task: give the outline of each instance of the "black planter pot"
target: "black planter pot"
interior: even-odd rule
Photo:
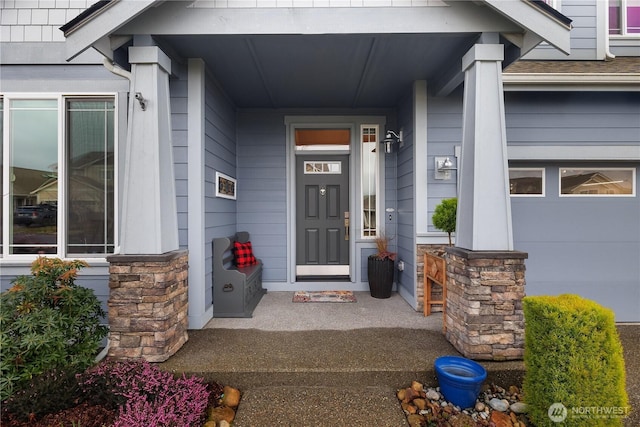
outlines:
[[[370,291],[372,297],[381,299],[388,298],[391,296],[394,274],[394,261],[390,259],[380,259],[374,255],[368,256],[368,279]]]

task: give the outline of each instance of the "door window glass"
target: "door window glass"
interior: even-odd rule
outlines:
[[[379,133],[378,126],[372,125],[363,125],[361,128],[361,168],[362,220],[362,237],[375,237],[377,233],[377,201],[376,201],[378,190],[378,135]]]

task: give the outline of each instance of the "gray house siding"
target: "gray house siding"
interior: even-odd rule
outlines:
[[[170,96],[172,131],[172,138],[174,162],[174,174],[176,186],[176,203],[178,219],[179,239],[179,244],[182,249],[188,246],[187,236],[188,226],[187,216],[188,212],[188,181],[187,177],[188,161],[187,148],[188,144],[187,137],[188,133],[187,128],[187,83],[185,75],[186,71],[184,66],[180,66],[174,63],[173,68],[174,79],[170,82]]]
[[[609,144],[622,145],[638,145],[640,141],[640,97],[637,92],[556,92],[533,93],[529,92],[507,92],[505,95],[506,103],[507,138],[510,146],[535,144],[548,145],[605,145]]]
[[[450,180],[434,180],[435,166],[435,157],[448,157],[452,159],[455,167],[459,166],[459,160],[455,161],[455,147],[460,146],[462,139],[462,95],[458,93],[446,98],[428,98],[428,150],[427,167],[429,171],[428,175],[427,200],[428,205],[425,213],[428,217],[428,232],[435,232],[439,231],[432,225],[431,218],[436,207],[443,199],[457,197],[457,171],[452,171]]]
[[[256,256],[264,262],[263,281],[285,281],[287,277],[287,244],[286,145],[286,130],[283,113],[272,110],[245,110],[238,113],[238,228],[249,231]]]
[[[604,56],[598,58],[598,9],[597,2],[602,0],[561,0],[559,7],[559,11],[564,15],[572,19],[571,39],[570,43],[571,47],[571,54],[567,56],[557,50],[552,46],[547,43],[543,43],[524,56],[524,59],[557,59],[564,60],[568,59],[577,60],[587,60],[604,59]]]
[[[575,198],[559,198],[558,193],[558,166],[546,167],[546,194],[544,198],[512,198],[512,209],[514,221],[514,237],[516,249],[530,253],[527,262],[527,295],[574,293],[594,300],[614,310],[618,321],[639,321],[640,307],[640,214],[640,203],[637,196],[632,198],[587,197]],[[631,166],[637,168],[638,164],[623,163],[618,166]],[[576,164],[562,162],[562,166],[571,166]],[[534,162],[526,166],[541,166]]]
[[[205,156],[204,163],[206,184],[205,189],[205,258],[205,284],[212,284],[212,253],[211,242],[215,237],[231,236],[241,229],[236,226],[237,222],[237,201],[216,197],[216,171],[237,179],[237,152],[236,129],[236,115],[235,106],[230,103],[213,78],[207,74],[205,82]],[[206,286],[205,300],[208,304],[212,302],[212,286]]]
[[[605,160],[586,163],[563,159],[541,162],[533,160],[524,162],[510,162],[511,167],[544,167],[546,180],[545,197],[515,197],[511,199],[515,248],[529,253],[527,264],[527,295],[575,293],[594,300],[615,310],[617,321],[640,321],[640,208],[638,162],[614,162]],[[534,144],[549,145],[636,145],[640,155],[640,99],[632,93],[552,93],[540,94],[508,93],[506,106],[507,134],[510,145]],[[636,194],[632,197],[559,197],[559,167],[630,167],[636,169]]]
[[[398,111],[398,128],[403,129],[403,147],[398,151],[397,158],[396,182],[397,212],[395,216],[397,220],[397,244],[398,260],[402,260],[405,265],[403,272],[397,271],[397,284],[400,291],[406,296],[415,297],[415,251],[415,225],[414,220],[416,207],[414,201],[415,188],[414,181],[414,160],[413,109],[412,96],[407,96],[400,104]]]

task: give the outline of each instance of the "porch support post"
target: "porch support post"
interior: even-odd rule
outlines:
[[[109,355],[118,358],[135,358],[142,357],[154,362],[164,361],[178,350],[188,339],[188,289],[188,251],[179,249],[175,183],[170,122],[169,79],[171,60],[156,46],[129,47],[129,57],[132,67],[129,100],[127,142],[125,151],[120,248],[120,253],[107,257],[110,264],[110,291],[108,303],[109,334],[110,342]]]
[[[509,360],[522,358],[524,349],[524,319],[521,301],[525,294],[525,261],[527,253],[513,251],[513,243],[508,174],[506,134],[501,65],[504,55],[503,46],[498,44],[476,44],[462,59],[465,75],[464,92],[462,153],[460,165],[460,187],[457,216],[456,247],[446,247],[447,274],[446,323],[446,338],[467,358],[488,360]]]
[[[508,176],[506,134],[501,63],[504,57],[504,45],[486,44],[477,44],[462,58],[463,70],[465,74],[463,111],[463,125],[462,152],[459,173],[460,185],[455,246],[472,250],[513,250],[513,241]]]
[[[127,141],[125,154],[124,187],[122,214],[121,254],[162,254],[179,248],[174,170],[170,122],[169,83],[168,78],[171,71],[171,60],[157,47],[153,46],[129,47],[129,60],[132,66],[132,77],[129,104]]]

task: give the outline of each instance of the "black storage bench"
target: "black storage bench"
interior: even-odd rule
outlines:
[[[249,239],[249,232],[239,232],[233,237],[215,238],[212,243],[213,285],[213,317],[251,317],[255,308],[266,291],[262,286],[262,262],[258,258],[256,264],[243,267],[237,267],[234,262],[234,242],[247,243]]]

